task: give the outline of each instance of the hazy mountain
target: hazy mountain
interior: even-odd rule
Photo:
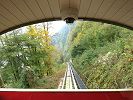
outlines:
[[[66,43],[67,37],[70,31],[71,31],[75,24],[72,24],[70,25],[67,24],[63,26],[59,31],[60,32],[55,33],[52,37],[51,35],[52,40],[52,44],[56,46],[58,49],[58,50],[63,51],[64,48]]]

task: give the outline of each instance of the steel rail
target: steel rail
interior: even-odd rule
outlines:
[[[67,62],[67,67],[63,80],[63,82],[60,82],[59,87],[58,85],[58,89],[87,89],[87,88],[82,80],[78,74],[75,70],[72,65],[72,62]]]

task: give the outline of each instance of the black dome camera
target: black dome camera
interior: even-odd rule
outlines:
[[[67,21],[65,22],[69,24],[70,22],[70,24],[74,22],[75,20],[75,19],[71,17],[68,17],[63,20]]]
[[[65,8],[61,10],[61,16],[64,21],[68,24],[74,23],[74,21],[78,19],[78,9],[74,8]]]

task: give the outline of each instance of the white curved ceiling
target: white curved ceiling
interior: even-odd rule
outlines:
[[[78,10],[78,18],[81,19],[93,20],[97,21],[101,21],[109,23],[112,23],[127,27],[128,28],[133,29],[133,0],[0,0],[0,34],[7,32],[16,28],[30,24],[44,21],[57,20],[61,19],[61,15],[60,13],[61,9],[66,8],[77,8]]]

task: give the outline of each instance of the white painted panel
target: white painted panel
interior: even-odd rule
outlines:
[[[91,0],[81,0],[79,9],[79,13],[78,16],[81,17],[86,17],[87,13],[91,3]]]
[[[128,14],[129,11],[133,9],[133,0],[129,0],[123,7],[124,8],[120,9],[120,11],[115,14],[112,19],[118,21],[116,20],[120,21],[121,18],[127,14]]]
[[[52,14],[50,10],[49,5],[47,1],[48,0],[35,0],[37,1],[39,5],[42,10],[42,11],[45,16],[45,18],[52,18]]]
[[[104,1],[101,6],[98,10],[96,15],[93,17],[98,18],[102,18],[102,15],[103,17],[114,3],[116,0],[104,0]]]
[[[45,18],[44,17],[44,16],[39,7],[36,1],[34,0],[25,0],[25,2],[28,6],[33,15],[35,16],[36,20],[39,19]]]
[[[17,7],[18,8],[22,11],[20,12],[24,12],[22,13],[30,20],[34,20],[35,18],[35,17],[29,9],[24,2],[24,0],[12,0],[12,1]]]
[[[87,14],[87,17],[94,17],[99,9],[99,8],[102,4],[104,0],[92,0],[90,7]]]
[[[54,17],[58,17],[56,18],[61,17],[60,12],[59,4],[58,0],[49,0],[49,5],[51,9],[53,16]]]
[[[80,4],[80,0],[70,0],[70,7],[73,8],[79,9]]]
[[[20,20],[22,22],[28,21],[27,20],[27,19],[16,7],[10,0],[1,0],[1,2],[2,2],[4,7],[8,9],[8,11],[10,11],[15,17],[16,15],[16,18]]]
[[[106,15],[103,16],[103,18],[110,19],[114,16],[114,14],[118,12],[124,5],[127,1],[128,0],[116,0],[116,1],[109,10],[106,14]]]
[[[70,0],[59,0],[61,10],[66,8],[70,7]]]
[[[19,22],[18,21],[11,13],[8,12],[10,11],[8,11],[4,8],[1,6],[0,7],[0,15],[2,15],[0,19],[1,20],[5,21],[3,22],[9,25],[14,25]],[[2,17],[3,15],[4,17],[5,18]]]

